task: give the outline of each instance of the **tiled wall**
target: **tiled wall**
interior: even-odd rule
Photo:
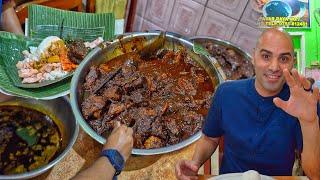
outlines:
[[[138,0],[136,14],[133,29],[135,31],[158,30],[166,30],[179,33],[189,37],[200,35],[212,36],[217,38],[230,41],[236,44],[246,51],[251,53],[257,39],[261,32],[256,26],[257,18],[260,16],[252,9],[250,0]]]

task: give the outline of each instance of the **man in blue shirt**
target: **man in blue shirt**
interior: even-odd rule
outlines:
[[[320,107],[317,104],[319,96],[319,89],[314,87],[313,92],[305,90],[310,86],[306,78],[301,75],[294,68],[293,45],[289,35],[277,29],[268,29],[259,37],[253,56],[253,62],[255,69],[256,77],[252,79],[228,82],[221,84],[217,89],[203,129],[203,135],[197,143],[196,150],[192,160],[182,160],[177,163],[176,168],[176,175],[178,179],[197,179],[196,175],[199,168],[212,154],[218,145],[220,137],[224,136],[224,153],[220,170],[221,174],[226,173],[243,172],[252,169],[257,171],[262,174],[271,175],[291,175],[293,165],[295,158],[295,151],[301,153],[302,167],[307,176],[312,179],[320,179],[320,141],[319,118]]]

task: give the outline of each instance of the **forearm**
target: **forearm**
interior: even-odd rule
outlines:
[[[1,25],[4,30],[10,32],[17,34],[23,35],[23,31],[20,24],[19,20],[13,8],[14,7],[9,7],[3,11],[1,15],[2,17]]]
[[[209,159],[216,149],[219,143],[219,139],[221,138],[212,138],[208,137],[203,134],[199,141],[197,142],[195,152],[192,159],[197,162],[200,166],[208,159]]]
[[[115,170],[109,161],[108,158],[104,157],[100,157],[94,164],[87,169],[83,171],[74,177],[73,179],[78,180],[85,180],[89,179],[96,180],[111,180],[113,177],[115,173]]]
[[[320,179],[320,131],[318,118],[317,116],[317,120],[312,123],[303,123],[305,121],[300,121],[301,122],[301,127],[303,138],[303,151],[301,156],[302,164],[303,169],[307,176],[312,179]]]

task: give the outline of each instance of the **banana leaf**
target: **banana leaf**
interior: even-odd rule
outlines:
[[[12,72],[12,70],[15,66],[18,61],[23,60],[23,56],[22,51],[27,50],[29,46],[37,46],[40,41],[39,39],[33,39],[22,36],[16,35],[11,33],[0,31],[0,89],[5,92],[14,95],[24,97],[39,99],[52,99],[60,96],[65,95],[69,92],[71,78],[67,78],[54,84],[43,87],[31,89],[20,88],[14,85],[13,79],[21,81],[18,75],[17,71]]]
[[[71,36],[70,38],[80,37],[86,41],[90,41],[98,37],[102,37],[106,40],[111,40],[114,36],[115,24],[115,20],[114,13],[96,13],[98,14],[69,11],[38,5],[33,5],[28,6],[28,36],[32,38],[45,38],[48,34],[55,35],[60,33],[60,27],[63,21],[63,30],[67,30],[62,36]]]

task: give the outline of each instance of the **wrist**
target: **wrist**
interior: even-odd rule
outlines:
[[[106,157],[110,163],[113,167],[114,171],[114,175],[116,176],[120,174],[124,167],[124,162],[125,164],[124,158],[120,153],[118,150],[114,149],[106,149],[101,152],[101,156]]]
[[[108,169],[108,172],[112,173],[110,174],[115,174],[116,170],[115,169],[112,165],[110,161],[107,157],[103,156],[102,156],[98,158],[98,161],[101,161],[103,164],[103,171],[105,172],[106,169]]]
[[[301,127],[314,127],[319,126],[319,117],[317,116],[315,117],[311,120],[303,120],[303,118],[301,122],[300,120],[300,122]]]

